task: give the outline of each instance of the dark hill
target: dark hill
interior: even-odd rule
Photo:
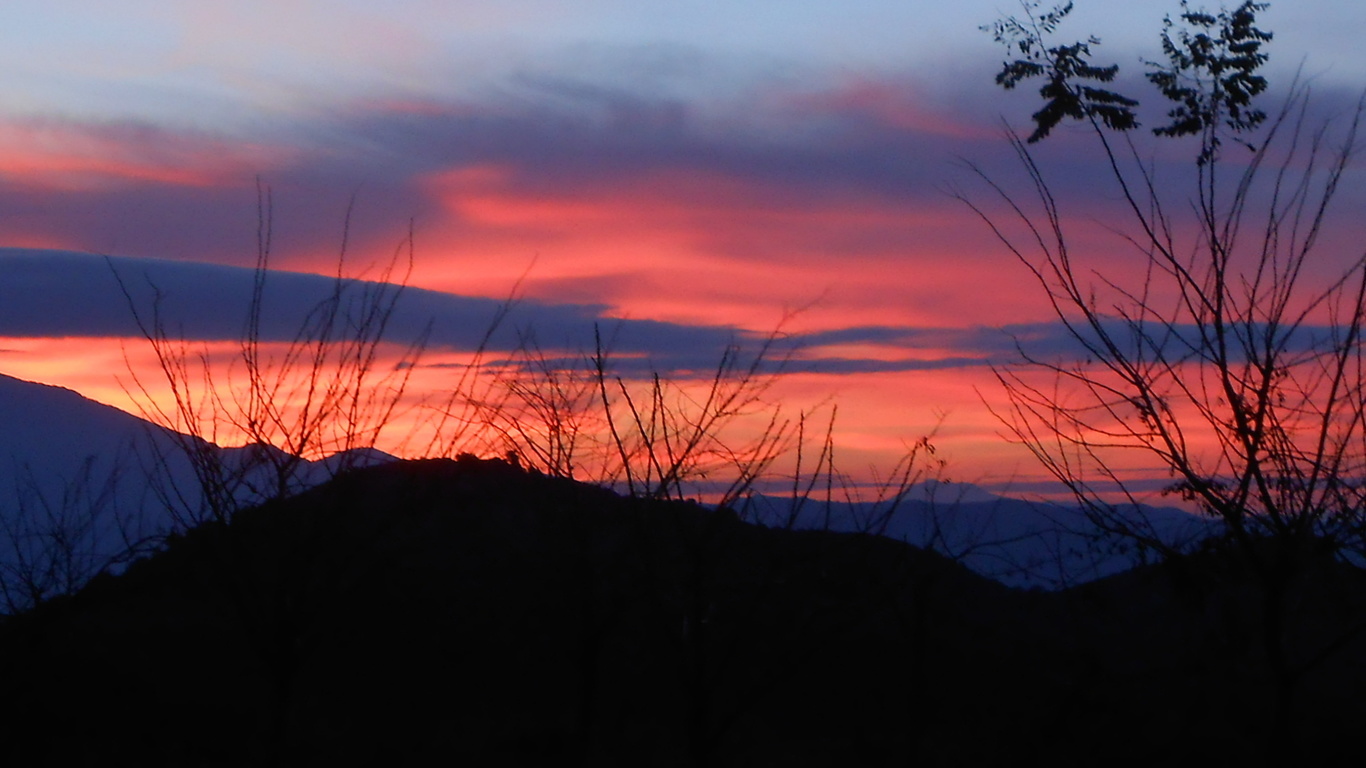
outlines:
[[[101,577],[77,594],[7,620],[0,628],[0,758],[8,765],[815,765],[1183,763],[1255,754],[1262,727],[1242,719],[1260,695],[1255,660],[1209,628],[1239,604],[1214,592],[1189,599],[1167,571],[1154,570],[1060,594],[1012,591],[929,552],[873,536],[763,529],[696,505],[626,499],[599,488],[529,474],[502,461],[405,462],[353,472],[303,495],[241,513],[232,525],[199,527],[117,577]],[[1329,744],[1359,712],[1357,665],[1334,662],[1335,685],[1314,682],[1314,723],[1304,731]],[[1350,642],[1334,658],[1358,658]]]

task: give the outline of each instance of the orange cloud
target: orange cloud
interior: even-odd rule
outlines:
[[[972,323],[1001,324],[1038,318],[1043,308],[1024,268],[1011,262],[992,236],[961,203],[947,198],[934,205],[904,203],[858,190],[811,195],[731,176],[695,170],[660,170],[627,180],[569,186],[539,185],[525,181],[514,167],[487,163],[432,175],[425,182],[450,214],[450,222],[423,233],[415,282],[436,289],[501,293],[536,259],[524,287],[527,294],[544,300],[603,301],[630,317],[688,322],[733,323],[757,329],[773,325],[789,309],[815,304],[803,319],[804,327],[831,328],[854,324],[960,325],[963,306],[974,306]]]

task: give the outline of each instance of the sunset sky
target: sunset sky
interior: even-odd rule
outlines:
[[[1040,474],[1025,452],[1005,444],[984,402],[1000,398],[989,364],[1010,362],[1015,337],[1034,350],[1065,350],[1064,340],[1030,275],[952,192],[988,198],[964,166],[971,161],[1007,181],[1018,178],[1001,126],[1026,127],[1036,95],[1001,93],[991,81],[1005,54],[978,27],[1020,7],[1006,0],[928,3],[881,0],[691,0],[662,4],[618,0],[473,2],[424,0],[120,1],[14,0],[0,18],[0,246],[110,255],[124,274],[151,277],[183,311],[188,336],[229,339],[239,326],[244,273],[255,261],[258,179],[273,193],[273,267],[295,272],[333,271],[348,207],[353,204],[348,257],[354,273],[369,277],[413,229],[416,260],[402,334],[433,320],[435,359],[470,348],[483,321],[522,278],[515,322],[549,346],[591,346],[592,326],[618,320],[619,352],[671,373],[704,370],[731,338],[753,343],[780,325],[801,348],[784,391],[798,409],[834,396],[841,408],[840,440],[857,462],[882,460],[932,430],[955,478],[1025,488]],[[127,405],[115,376],[145,353],[119,341],[136,333],[105,261],[27,250],[0,253],[0,371]],[[1267,72],[1275,90],[1302,67],[1324,116],[1351,108],[1366,82],[1366,4],[1341,0],[1281,0],[1260,19],[1276,35]],[[1176,3],[1082,0],[1060,37],[1100,36],[1099,60],[1122,64],[1126,88],[1159,106],[1140,78],[1142,58],[1157,58],[1162,16],[1180,11]],[[1084,134],[1066,129],[1038,151],[1062,191],[1073,195],[1079,242],[1126,257],[1101,231],[1115,203]],[[1350,177],[1341,204],[1351,220],[1366,197],[1366,184]],[[309,296],[319,283],[294,275],[279,290]]]

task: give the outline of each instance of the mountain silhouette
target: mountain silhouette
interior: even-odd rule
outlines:
[[[99,523],[82,532],[82,546],[90,552],[87,576],[124,551],[128,540],[151,540],[175,527],[166,505],[195,507],[198,482],[180,446],[167,430],[120,410],[85,398],[71,390],[0,376],[0,524],[21,512],[47,519],[49,509],[69,518],[73,529],[89,518]],[[1075,507],[998,496],[967,483],[928,482],[915,487],[885,520],[886,504],[808,501],[790,524],[802,529],[827,528],[850,532],[874,532],[949,555],[980,573],[1012,586],[1056,589],[1122,571],[1136,564],[1135,552],[1104,539]],[[297,464],[291,487],[300,490],[321,483],[348,468],[394,461],[394,457],[371,448]],[[1141,508],[1137,512],[1151,517],[1164,536],[1175,542],[1196,539],[1205,530],[1200,522],[1177,510]],[[756,495],[743,510],[746,516],[772,524],[785,521],[792,499]],[[245,472],[239,491],[243,506],[270,496],[274,480],[267,471]],[[283,454],[269,445],[221,449],[225,465],[249,470],[254,456]],[[14,559],[12,543],[0,535],[0,566]]]
[[[1047,758],[1053,765],[1259,763],[1259,747],[1269,727],[1296,727],[1309,763],[1355,742],[1366,653],[1352,628],[1366,609],[1366,584],[1330,562],[1296,594],[1302,622],[1292,629],[1313,653],[1339,643],[1305,678],[1295,725],[1259,721],[1267,696],[1256,647],[1245,640],[1257,608],[1235,557],[1216,549],[1056,592],[1010,589],[938,554],[876,535],[764,527],[744,522],[732,510],[623,497],[601,488],[537,475],[497,459],[399,462],[350,472],[303,494],[242,512],[229,524],[209,523],[172,538],[161,552],[0,624],[0,754],[12,765],[424,765],[457,762],[494,765],[808,765],[1003,764]]]

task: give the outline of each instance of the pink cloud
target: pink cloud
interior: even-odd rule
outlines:
[[[833,89],[821,92],[791,95],[779,100],[790,110],[803,117],[829,117],[854,120],[864,120],[883,127],[919,135],[945,138],[978,140],[995,138],[999,132],[996,128],[970,123],[931,99],[923,88],[911,81],[894,81],[854,75]]]
[[[0,122],[0,175],[14,183],[60,191],[77,192],[123,184],[153,184],[198,188],[241,185],[261,169],[280,163],[290,154],[283,148],[192,134],[174,133],[135,124],[87,125],[40,120]]]

